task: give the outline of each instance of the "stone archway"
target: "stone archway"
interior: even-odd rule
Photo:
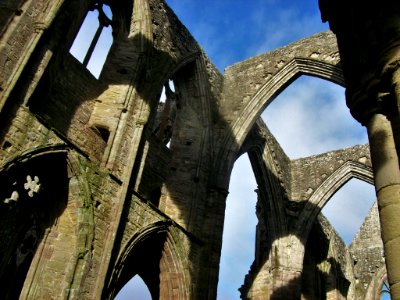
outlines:
[[[305,206],[297,222],[296,226],[298,235],[303,237],[307,236],[309,230],[314,222],[316,217],[323,207],[336,191],[337,191],[348,181],[352,178],[356,178],[371,184],[373,184],[373,176],[371,167],[359,162],[347,161],[333,172],[332,174],[323,181],[310,197]]]
[[[2,240],[0,247],[2,262],[0,272],[2,293],[7,297],[25,299],[34,298],[65,297],[72,296],[79,290],[90,259],[90,249],[93,236],[93,212],[88,204],[88,199],[83,199],[82,195],[90,196],[90,192],[84,186],[84,181],[80,173],[79,164],[64,146],[54,146],[28,152],[8,163],[0,170],[0,179],[4,184],[1,190],[0,217],[1,226],[0,235]],[[62,288],[56,290],[52,288],[55,283]]]
[[[174,229],[170,221],[159,221],[146,227],[134,234],[121,253],[113,270],[107,288],[103,294],[103,298],[108,299],[113,299],[126,283],[135,276],[139,275],[147,286],[151,294],[153,299],[189,299],[189,293],[186,281],[187,279],[181,261],[179,252],[173,238],[173,234]]]

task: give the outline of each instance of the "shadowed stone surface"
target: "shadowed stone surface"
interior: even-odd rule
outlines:
[[[11,0],[0,7],[0,289],[6,299],[112,299],[135,274],[142,277],[154,299],[216,299],[225,209],[231,171],[235,161],[243,152],[249,155],[258,186],[256,248],[254,260],[240,290],[242,299],[378,299],[386,273],[377,205],[373,207],[350,247],[346,246],[320,211],[338,189],[350,179],[355,178],[374,184],[373,163],[368,145],[360,145],[291,161],[259,116],[280,92],[301,75],[312,75],[346,87],[351,79],[344,77],[336,37],[330,30],[231,66],[222,75],[163,0],[99,1],[79,0]],[[88,11],[99,8],[107,4],[112,12],[113,43],[99,78],[95,77],[68,52]],[[159,103],[163,86],[173,81],[174,93],[167,93],[166,103]],[[391,119],[394,129],[398,119]]]

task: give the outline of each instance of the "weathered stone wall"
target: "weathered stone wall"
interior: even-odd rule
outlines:
[[[9,236],[6,223],[0,234],[14,245],[0,244],[4,260],[23,244],[24,238],[41,221],[43,232],[37,244],[30,245],[32,267],[17,267],[21,274],[11,292],[30,299],[111,299],[133,275],[141,275],[155,299],[212,299],[216,298],[226,199],[232,167],[239,154],[248,152],[258,184],[257,225],[256,257],[242,290],[242,296],[256,299],[270,297],[340,299],[362,293],[370,293],[383,271],[375,271],[360,275],[382,258],[377,240],[367,240],[375,246],[371,260],[368,252],[362,251],[363,237],[369,226],[379,231],[376,218],[370,217],[350,250],[356,260],[367,258],[368,264],[357,263],[353,271],[347,249],[325,220],[317,217],[322,207],[345,182],[353,177],[372,182],[368,145],[357,146],[291,162],[261,119],[256,121],[265,107],[288,85],[300,75],[306,74],[343,84],[343,80],[334,36],[328,31],[229,67],[222,75],[163,0],[106,1],[113,13],[113,43],[99,79],[94,78],[87,69],[68,53],[89,6],[89,1],[38,0],[34,1],[7,1],[10,8],[0,8],[0,175],[8,183],[0,188],[0,213],[9,217],[10,207],[23,207],[24,203],[13,196],[13,183],[35,165],[53,185],[52,193],[43,191],[42,199],[54,200],[56,217],[46,222],[39,218],[14,224],[19,233],[15,239]],[[174,120],[169,148],[155,135],[154,129],[162,86],[171,79],[175,87]],[[0,266],[0,283],[11,265]],[[50,176],[52,168],[66,172],[61,176]],[[43,169],[38,162],[49,162]],[[362,276],[362,283],[354,281]]]
[[[339,57],[335,43],[335,38],[333,34],[329,32],[324,32],[270,52],[255,57],[227,68],[224,75],[225,77],[223,101],[221,105],[222,114],[232,128],[239,141],[243,140],[247,132],[255,121],[266,107],[274,98],[278,94],[289,84],[300,75],[305,74],[316,76],[329,80],[336,83],[344,84],[340,74]]]
[[[45,124],[64,136],[71,143],[75,145],[97,162],[101,161],[104,150],[106,146],[106,141],[101,136],[96,128],[89,126],[88,122],[95,103],[95,98],[103,88],[84,66],[73,57],[68,54],[64,59],[63,63],[55,74],[47,73],[28,102],[31,111],[43,120]]]
[[[377,203],[375,202],[370,210],[368,215],[355,237],[349,248],[353,262],[355,279],[354,283],[355,295],[355,299],[374,299],[377,295],[379,296],[383,278],[378,278],[380,270],[385,267],[383,248]],[[375,282],[373,281],[377,281],[377,286],[374,286]]]
[[[0,9],[0,35],[2,35],[4,31],[12,20],[13,20],[15,16],[19,16],[23,11],[22,11],[21,7],[24,2],[23,0],[9,0],[4,3]]]
[[[332,226],[324,216],[320,214],[317,219],[312,228],[307,243],[304,258],[304,267],[302,279],[302,299],[352,299],[351,294],[350,285],[353,281],[352,262],[349,252],[345,244],[339,236]]]
[[[369,150],[369,145],[361,145],[345,149],[330,152],[310,157],[293,160],[291,163],[292,175],[292,184],[293,190],[292,199],[295,201],[301,201],[308,198],[322,183],[343,165],[349,162],[357,163],[369,167],[371,166]]]

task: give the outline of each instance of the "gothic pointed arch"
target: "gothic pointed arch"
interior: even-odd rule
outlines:
[[[347,161],[338,168],[320,184],[310,197],[300,215],[296,226],[299,236],[307,235],[318,214],[331,197],[347,182],[351,179],[354,178],[373,184],[373,177],[372,168],[369,166],[360,162],[351,161]]]
[[[247,135],[255,122],[265,108],[274,100],[276,96],[301,75],[308,75],[321,78],[343,86],[344,81],[340,64],[338,51],[331,34],[327,32],[300,41],[301,45],[295,43],[281,49],[278,56],[275,52],[271,52],[230,67],[225,73],[226,81],[225,85],[226,93],[225,97],[233,98],[225,102],[234,107],[237,112],[233,116],[225,116],[231,121],[230,129],[224,137],[221,150],[215,158],[214,162],[218,170],[222,173],[227,172],[231,169],[237,153]],[[332,43],[320,44],[321,35],[327,39],[332,39]],[[229,91],[231,86],[235,86],[234,91],[241,91],[235,93]]]
[[[44,147],[27,152],[8,162],[0,170],[0,179],[3,183],[0,193],[0,220],[1,224],[0,237],[1,243],[0,248],[2,261],[0,271],[2,290],[6,297],[37,298],[46,298],[55,293],[49,290],[54,281],[61,286],[58,292],[58,297],[65,297],[74,295],[79,290],[90,263],[90,249],[93,237],[93,212],[90,206],[90,191],[77,158],[63,145]],[[73,249],[68,259],[62,254]],[[56,264],[59,269],[56,273],[54,269]]]
[[[188,299],[189,295],[187,284],[187,280],[179,252],[173,238],[174,233],[174,229],[170,221],[159,221],[141,229],[133,235],[119,255],[115,266],[111,273],[109,282],[103,294],[103,298],[108,299],[112,299],[127,282],[136,275],[140,276],[148,287],[153,299]]]

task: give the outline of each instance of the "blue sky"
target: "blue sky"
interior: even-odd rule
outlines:
[[[328,25],[321,22],[316,0],[307,1],[283,0],[217,0],[213,1],[207,0],[203,1],[195,0],[167,0],[167,3],[171,6],[182,22],[187,27],[215,64],[222,71],[227,66],[255,55],[260,54],[321,31],[328,29]]]
[[[278,0],[166,0],[183,23],[189,30],[221,72],[228,66],[254,56],[328,29],[328,25],[321,22],[317,1]],[[368,142],[365,129],[352,119],[345,104],[343,88],[319,79],[302,76],[277,97],[261,116],[290,158],[298,158]],[[254,191],[257,187],[247,156],[243,155],[236,162],[231,179],[230,192],[228,196],[218,291],[218,300],[239,299],[238,289],[242,284],[254,257],[254,242],[256,219],[255,212],[256,196]],[[358,180],[351,180],[330,201],[323,211],[348,245],[375,199],[373,187]],[[118,295],[117,300],[132,299],[150,299],[148,293],[141,283],[137,283],[138,277]],[[100,39],[102,45],[94,51],[107,52],[110,41]],[[101,70],[95,66],[102,64],[92,60],[88,66],[97,76]],[[70,50],[76,57],[83,56],[81,47],[75,46]],[[84,33],[80,39],[85,40],[90,33]]]
[[[206,1],[184,0],[166,0],[221,72],[228,66],[295,41],[329,29],[327,24],[321,22],[317,1],[275,0],[222,0]],[[303,76],[297,80],[279,96],[273,102],[262,115],[264,120],[290,158],[304,157],[367,142],[366,130],[352,119],[345,104],[343,88],[322,80]],[[243,155],[236,163],[232,174],[227,204],[218,294],[218,300],[239,299],[238,289],[242,284],[254,257],[254,241],[256,220],[255,213],[256,196],[254,191],[257,187],[247,156]],[[358,180],[352,180],[338,191],[326,206],[323,211],[348,245],[351,241],[375,199],[373,187]]]

